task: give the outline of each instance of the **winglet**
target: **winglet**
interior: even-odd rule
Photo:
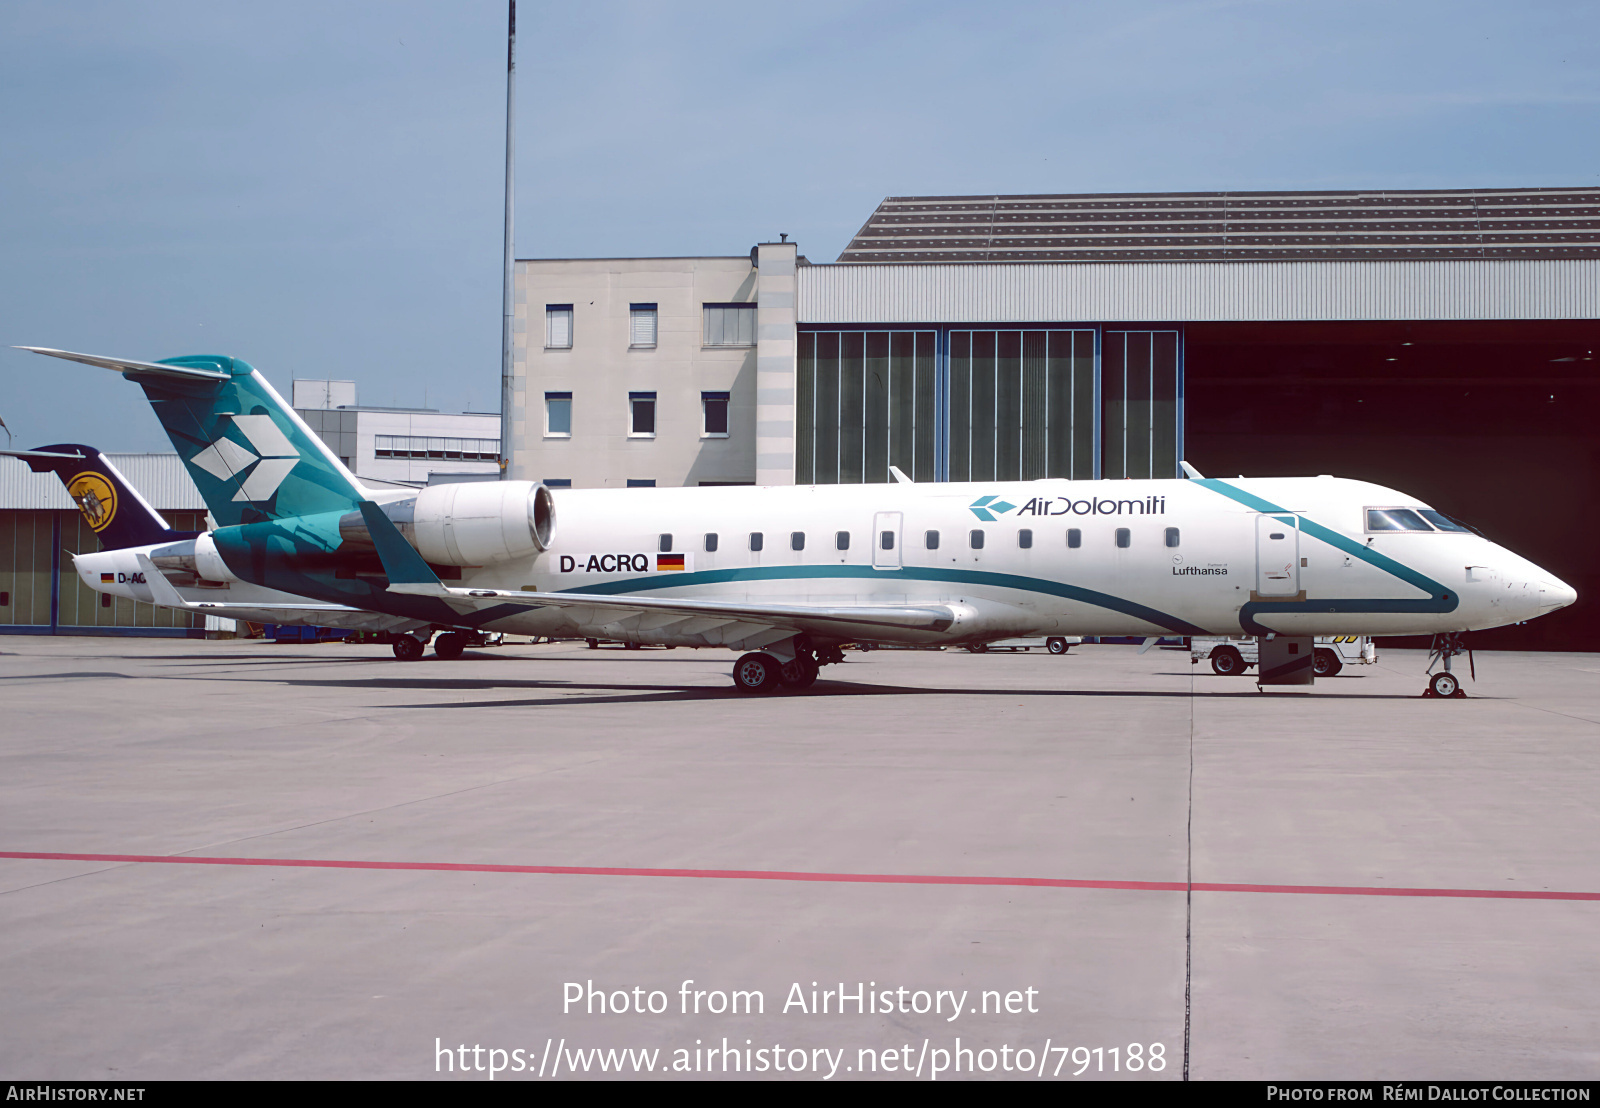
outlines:
[[[910,484],[914,483],[899,467],[891,465],[890,471],[896,483],[901,483]]]
[[[406,542],[392,522],[373,501],[361,501],[360,510],[390,584],[427,585],[442,588],[442,582],[412,546]]]
[[[1204,480],[1203,476],[1196,468],[1186,461],[1180,461],[1180,466],[1187,478],[1195,480]]]

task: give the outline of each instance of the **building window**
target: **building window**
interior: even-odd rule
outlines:
[[[1029,529],[1020,529],[1018,533],[1018,544],[1020,549],[1030,549],[1033,544],[1033,532]]]
[[[568,392],[545,392],[546,416],[546,437],[571,437],[571,414],[572,394]]]
[[[653,303],[632,303],[630,307],[630,348],[654,348],[657,344],[657,305]]]
[[[561,478],[544,478],[540,483],[549,488],[569,488],[573,485],[571,479]]]
[[[1131,531],[1127,528],[1118,528],[1115,532],[1115,544],[1117,548],[1122,549],[1130,548],[1131,542]]]
[[[573,342],[573,304],[546,304],[546,338],[545,345],[547,349],[571,349]]]
[[[499,457],[499,440],[438,438],[415,436],[393,436],[377,435],[375,439],[375,456],[379,458],[472,460],[477,461],[497,461]]]
[[[850,546],[850,531],[838,531],[836,534],[836,548],[841,551],[847,551]]]
[[[704,536],[704,548],[706,552],[716,552],[718,548],[719,540],[717,533],[706,533]]]
[[[1165,545],[1169,548],[1177,548],[1180,544],[1180,532],[1178,528],[1173,527],[1165,528]]]
[[[726,392],[702,392],[703,437],[728,437],[728,409],[730,393]]]
[[[708,304],[704,304],[704,345],[747,347],[756,345],[756,306],[752,304]]]
[[[972,549],[977,550],[984,548],[985,533],[980,529],[974,529],[969,532],[969,544]]]
[[[749,547],[751,551],[760,552],[764,546],[764,534],[760,532],[752,532],[749,536]]]
[[[925,545],[928,550],[938,550],[940,543],[940,532],[936,530],[929,530],[925,532]]]
[[[671,552],[673,547],[673,535],[670,533],[661,533],[658,537],[658,548],[659,552]]]
[[[656,429],[656,392],[629,392],[630,416],[630,436],[647,437],[654,437]]]
[[[1067,530],[1066,535],[1068,549],[1074,549],[1080,548],[1082,543],[1082,534],[1080,529],[1073,528]]]
[[[795,551],[802,551],[805,547],[805,532],[791,532],[791,549]]]
[[[626,483],[626,487],[631,488],[654,488],[656,483],[654,479],[627,479]]]

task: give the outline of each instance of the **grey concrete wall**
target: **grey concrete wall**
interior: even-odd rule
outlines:
[[[529,480],[568,479],[574,487],[625,487],[628,479],[653,479],[659,487],[756,480],[756,347],[707,347],[702,340],[704,303],[756,303],[757,277],[748,257],[674,258],[521,260],[516,263],[515,380],[510,477]],[[657,345],[650,349],[630,348],[629,321],[630,303],[651,302],[658,304]],[[652,439],[629,435],[629,391],[657,392],[656,434]],[[700,394],[706,390],[731,393],[728,437],[704,436]],[[543,395],[548,391],[573,393],[571,437],[547,435]],[[564,349],[546,349],[546,305],[573,304],[572,346]]]

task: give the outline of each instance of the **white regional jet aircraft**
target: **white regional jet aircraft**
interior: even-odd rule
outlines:
[[[1398,490],[1334,477],[1145,480],[559,491],[522,481],[440,485],[408,493],[375,493],[349,473],[250,365],[234,358],[202,355],[152,363],[27,348],[119,371],[142,386],[220,526],[201,541],[77,556],[78,571],[91,587],[158,603],[225,612],[227,606],[183,599],[161,570],[243,582],[442,628],[580,637],[738,650],[734,686],[752,694],[810,685],[847,642],[955,645],[1029,635],[1258,635],[1287,648],[1262,674],[1265,684],[1309,681],[1313,635],[1432,635],[1446,666],[1430,683],[1430,695],[1461,695],[1448,660],[1463,649],[1459,633],[1525,621],[1575,602],[1576,592],[1553,575]],[[449,629],[436,647],[447,656],[460,654],[460,632]],[[424,637],[403,656],[421,656]]]

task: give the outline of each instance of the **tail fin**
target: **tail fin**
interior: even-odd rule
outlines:
[[[111,463],[97,449],[79,444],[55,444],[32,451],[0,451],[4,455],[19,457],[36,473],[53,472],[59,477],[104,548],[113,550],[192,538],[200,533],[175,531]]]
[[[116,370],[141,386],[219,527],[298,516],[356,510],[365,497],[358,482],[255,369],[242,360],[221,356],[189,356],[149,363],[42,348],[22,347],[40,353]]]

